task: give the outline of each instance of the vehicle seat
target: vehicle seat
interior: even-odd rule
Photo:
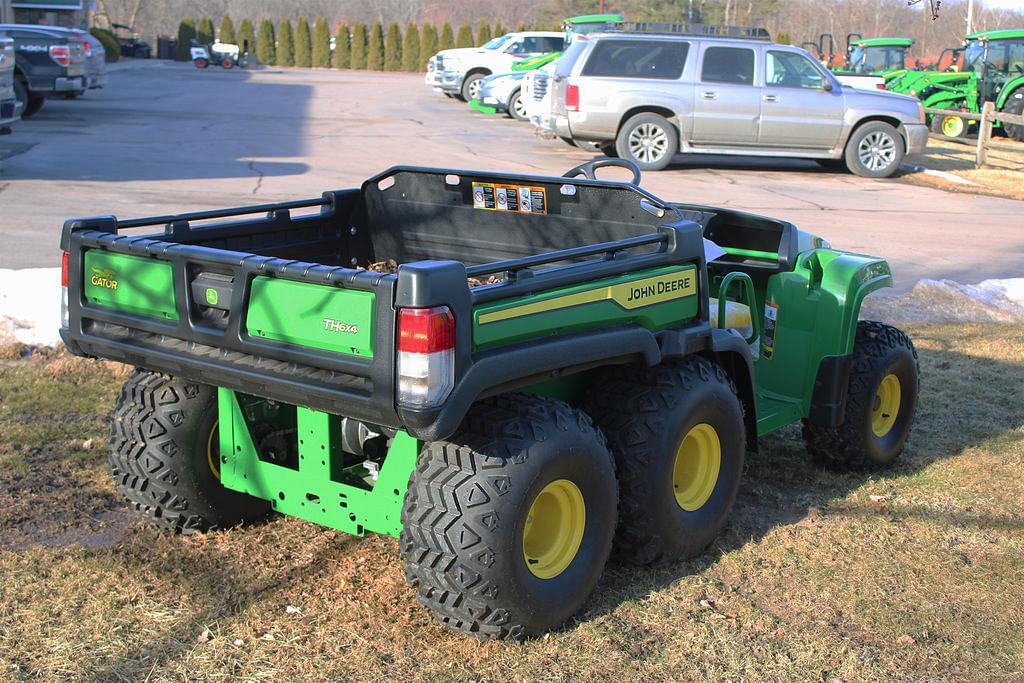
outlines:
[[[752,336],[754,332],[750,306],[730,300],[726,300],[725,329],[735,329],[746,339]],[[710,298],[709,318],[712,326],[717,327],[718,323],[719,300],[715,298]]]

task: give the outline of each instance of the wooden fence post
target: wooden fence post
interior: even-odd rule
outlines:
[[[990,101],[986,101],[983,105],[978,129],[976,153],[976,167],[980,168],[987,162],[987,147],[991,138],[994,112],[994,103]]]

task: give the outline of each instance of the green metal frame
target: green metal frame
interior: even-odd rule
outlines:
[[[221,483],[227,488],[270,501],[275,511],[360,536],[369,531],[397,537],[401,530],[401,511],[410,476],[414,470],[421,443],[403,431],[397,431],[372,487],[367,472],[360,465],[345,467],[341,448],[340,419],[326,413],[296,406],[298,453],[297,469],[261,460],[235,392],[220,387],[218,391],[220,466]],[[367,481],[363,486],[343,481]]]

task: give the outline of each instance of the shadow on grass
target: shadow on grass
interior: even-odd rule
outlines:
[[[798,522],[828,507],[828,515],[868,517],[873,509],[843,506],[833,509],[832,504],[872,480],[896,480],[909,477],[938,462],[1024,427],[1024,409],[1017,399],[1020,386],[1024,385],[1024,364],[996,360],[986,356],[968,356],[950,349],[944,338],[926,333],[916,335],[921,373],[921,387],[914,426],[906,448],[896,466],[882,471],[835,471],[812,463],[804,447],[798,426],[791,426],[759,440],[759,453],[747,453],[743,480],[728,525],[703,555],[690,560],[648,568],[612,563],[584,611],[586,621],[615,611],[623,602],[642,601],[686,576],[700,574],[718,562],[723,555],[763,538],[773,529]],[[947,513],[911,506],[874,513],[889,519],[918,519],[951,526],[1024,530],[1024,518]],[[920,348],[926,343],[941,349]]]

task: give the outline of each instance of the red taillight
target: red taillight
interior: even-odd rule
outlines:
[[[69,253],[65,251],[62,252],[61,269],[61,323],[62,327],[69,327],[68,285]]]
[[[881,84],[876,84],[876,89],[886,91],[887,89],[886,85],[883,83],[879,83]]]
[[[400,405],[418,409],[435,407],[442,404],[454,387],[455,353],[455,319],[450,309],[445,306],[428,308],[403,308],[399,310],[396,363],[396,400]]]
[[[66,46],[51,46],[49,49],[49,55],[56,63],[62,66],[68,66],[70,63],[70,48]]]
[[[579,86],[575,85],[568,85],[566,89],[565,98],[565,102],[566,110],[573,112],[579,111]]]
[[[398,351],[408,353],[430,353],[452,349],[455,345],[455,319],[447,306],[428,308],[401,308],[399,314]]]
[[[84,43],[84,52],[86,57],[88,58],[92,56],[92,47],[90,41],[86,40]]]

